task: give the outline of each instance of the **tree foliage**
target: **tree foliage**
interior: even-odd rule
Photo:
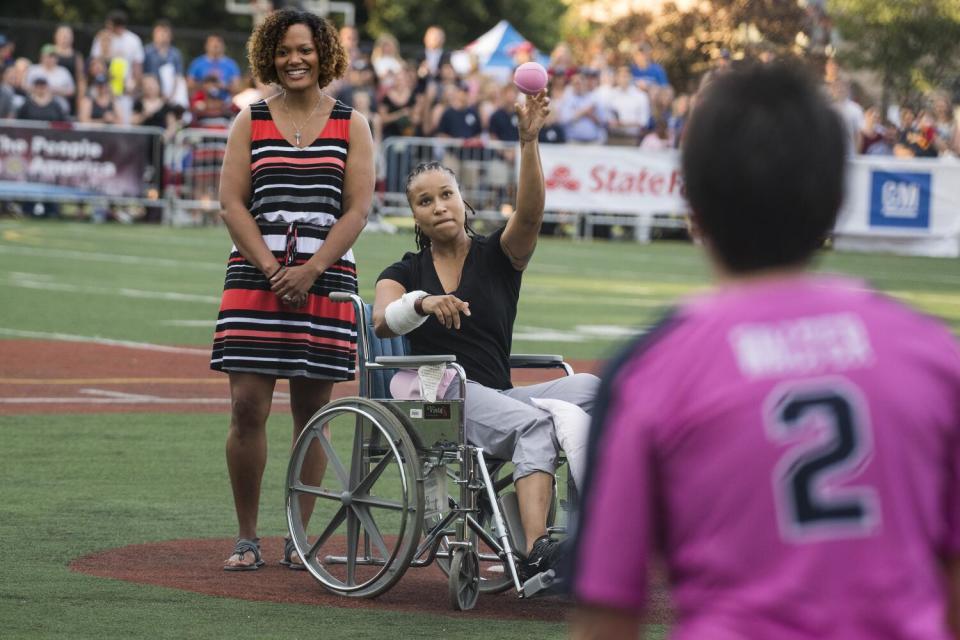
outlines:
[[[603,48],[612,54],[613,62],[627,62],[631,45],[644,40],[653,46],[654,56],[666,69],[673,84],[683,88],[690,86],[703,72],[712,67],[725,51],[734,57],[754,54],[761,48],[777,54],[795,53],[801,45],[797,35],[809,31],[808,15],[796,0],[713,0],[694,4],[684,11],[668,1],[659,13],[637,12],[603,25],[596,24],[588,26],[568,21],[567,35],[575,41],[575,47],[581,51],[589,48],[588,42],[599,40]]]
[[[224,0],[210,0],[203,2],[192,0],[125,0],[121,2],[114,0],[41,0],[41,17],[70,24],[83,23],[102,23],[107,14],[112,10],[122,8],[127,12],[130,25],[150,25],[160,18],[166,18],[176,26],[191,28],[218,30],[250,30],[252,20],[247,16],[239,16],[228,13]]]
[[[875,70],[883,76],[885,94],[893,93],[905,97],[947,84],[960,73],[960,2],[953,0],[829,0],[828,6],[843,42],[839,52],[842,61],[853,67]]]
[[[548,51],[560,41],[562,18],[568,7],[561,0],[401,0],[356,0],[358,26],[367,38],[372,39],[384,32],[392,33],[403,45],[418,46],[427,27],[433,24],[440,24],[446,30],[448,47],[460,47],[475,39],[502,19],[506,19],[543,51]],[[127,11],[131,25],[151,25],[157,18],[167,18],[179,29],[202,29],[235,32],[249,32],[252,22],[249,16],[237,16],[227,12],[223,0],[41,0],[40,6],[27,9],[27,3],[20,3],[24,16],[71,23],[90,23],[101,24],[108,12],[121,7]]]
[[[435,24],[442,26],[446,32],[448,47],[461,47],[481,35],[502,19],[506,19],[541,50],[548,52],[559,41],[561,19],[567,8],[561,0],[458,0],[454,3],[447,0],[365,0],[368,18],[365,30],[372,38],[384,32],[390,32],[403,43],[418,44],[428,26]]]

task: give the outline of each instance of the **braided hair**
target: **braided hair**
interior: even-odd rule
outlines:
[[[438,161],[420,162],[408,175],[405,184],[405,190],[409,203],[411,185],[415,178],[429,171],[439,171],[447,173],[453,178],[459,190],[459,184],[455,172]],[[419,225],[415,225],[415,242],[418,250],[423,250],[431,246],[431,241],[429,237],[423,233]],[[468,236],[473,237],[476,235],[475,231],[471,228],[465,218],[464,227]],[[473,207],[465,200],[463,200],[465,206],[469,213],[475,216],[476,213]]]

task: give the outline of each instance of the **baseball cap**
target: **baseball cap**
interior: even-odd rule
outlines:
[[[56,55],[56,45],[47,43],[42,46],[40,51],[41,55]]]
[[[508,48],[508,54],[513,55],[523,52],[530,53],[535,50],[535,46],[529,41],[523,41]]]
[[[228,100],[230,97],[230,93],[226,89],[219,87],[215,87],[217,88],[212,88],[205,91],[206,96],[211,99],[222,100]]]

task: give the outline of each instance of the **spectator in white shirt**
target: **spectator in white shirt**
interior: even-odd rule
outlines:
[[[127,66],[127,72],[125,78],[125,89],[131,90],[138,86],[142,75],[144,58],[145,54],[142,39],[126,28],[127,16],[121,9],[109,12],[104,29],[97,34],[91,48],[91,56],[105,60],[108,66],[112,66],[112,61],[118,59],[125,61]]]
[[[564,126],[566,141],[570,143],[586,143],[601,144],[605,143],[607,135],[605,110],[596,94],[589,90],[589,81],[585,76],[585,72],[581,70],[574,74],[567,90],[557,107],[560,123]]]
[[[830,85],[834,106],[843,121],[847,135],[847,148],[849,154],[854,154],[858,150],[860,139],[860,133],[864,125],[864,109],[851,98],[849,82],[843,79],[838,79]]]
[[[41,49],[40,64],[31,65],[26,72],[25,84],[30,87],[34,87],[34,81],[38,78],[44,78],[48,87],[54,98],[69,114],[76,92],[76,85],[72,76],[68,70],[58,64],[56,48],[54,44],[45,44]]]
[[[624,65],[617,69],[613,86],[604,88],[601,94],[601,99],[610,115],[609,130],[611,144],[624,144],[637,145],[643,132],[650,122],[651,112],[650,100],[648,94],[636,86],[630,68]]]
[[[377,77],[381,81],[390,75],[398,75],[403,73],[404,68],[402,59],[399,53],[399,45],[397,39],[392,35],[388,33],[382,33],[375,41],[371,57],[371,62]]]

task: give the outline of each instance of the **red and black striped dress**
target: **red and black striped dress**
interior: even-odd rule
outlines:
[[[352,305],[332,302],[325,296],[332,291],[357,292],[356,264],[351,249],[314,282],[305,306],[297,308],[283,303],[270,289],[268,279],[233,247],[229,258],[221,306],[215,332],[210,368],[228,372],[250,372],[286,378],[299,377],[348,381],[354,377],[357,333]],[[265,100],[251,105],[251,163],[252,191],[249,209],[256,220],[264,240],[281,264],[302,265],[320,248],[329,231],[342,214],[342,193],[348,148],[351,109],[338,101],[317,140],[301,149],[289,144],[277,129]]]

